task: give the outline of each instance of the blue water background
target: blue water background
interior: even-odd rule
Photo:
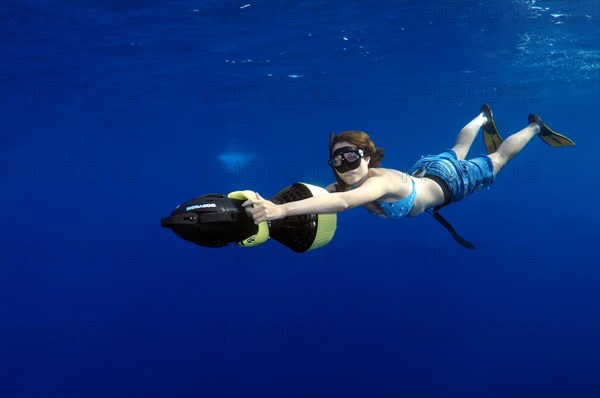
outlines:
[[[599,6],[597,1],[417,2],[328,1],[248,2],[159,1],[87,2],[0,2],[0,148],[1,152],[0,397],[11,397],[594,397],[599,395],[599,56]],[[323,186],[333,181],[326,164],[328,131],[365,130],[386,150],[383,167],[406,169],[421,156],[450,148],[459,129],[475,116],[484,101],[490,104],[504,137],[525,127],[531,111],[578,143],[574,148],[551,148],[535,137],[491,187],[443,211],[462,235],[478,244],[477,251],[464,250],[428,215],[392,223],[378,220],[359,208],[339,215],[337,234],[327,247],[300,255],[273,241],[254,249],[205,249],[179,239],[158,222],[179,204],[201,194],[250,189],[269,197],[296,180]],[[485,152],[478,136],[471,155]]]

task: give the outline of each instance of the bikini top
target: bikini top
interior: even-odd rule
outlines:
[[[373,202],[380,210],[384,214],[378,214],[371,211],[367,209],[371,214],[376,216],[390,220],[397,220],[407,216],[411,210],[414,204],[416,197],[416,189],[414,180],[411,176],[410,178],[412,182],[412,190],[408,197],[398,201],[394,202],[383,202],[379,201]]]

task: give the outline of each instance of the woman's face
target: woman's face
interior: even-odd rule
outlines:
[[[355,184],[366,178],[368,174],[368,165],[370,160],[370,156],[360,156],[358,153],[358,148],[349,142],[345,141],[341,141],[333,145],[332,152],[339,161],[341,155],[342,165],[339,167],[340,171],[336,166],[335,171],[346,184],[351,185]],[[357,164],[358,162],[358,167],[350,170],[346,170]]]

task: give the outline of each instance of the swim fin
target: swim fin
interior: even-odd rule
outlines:
[[[573,146],[577,145],[573,141],[566,137],[554,131],[548,126],[544,123],[540,117],[534,114],[530,114],[528,118],[529,124],[534,123],[539,125],[540,129],[538,136],[541,139],[549,145],[554,147]]]
[[[485,146],[488,154],[490,154],[497,151],[498,147],[502,144],[503,140],[498,131],[495,123],[492,111],[488,104],[483,104],[480,109],[480,112],[485,114],[487,121],[483,126],[483,137]]]

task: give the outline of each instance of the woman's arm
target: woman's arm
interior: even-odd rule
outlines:
[[[314,213],[318,214],[327,213],[336,213],[372,202],[380,198],[387,193],[389,184],[386,184],[386,178],[380,176],[368,178],[360,187],[346,192],[336,192],[278,205],[264,199],[257,194],[257,198],[248,200],[242,205],[247,206],[253,205],[251,212],[256,223],[264,221],[277,219],[289,216]]]

